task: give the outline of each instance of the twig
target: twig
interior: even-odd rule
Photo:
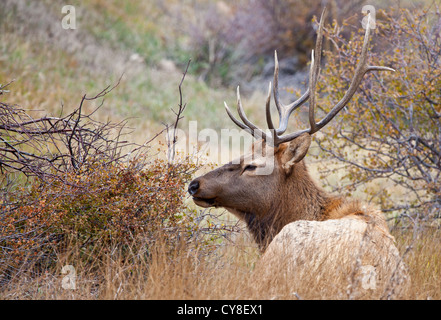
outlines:
[[[191,62],[191,58],[187,64],[186,68],[184,72],[178,88],[179,92],[179,98],[178,111],[176,112],[172,109],[171,109],[176,116],[175,121],[173,127],[173,136],[171,144],[170,141],[168,134],[168,127],[166,127],[167,134],[168,148],[168,162],[169,166],[173,164],[175,156],[175,148],[177,141],[177,136],[176,134],[179,122],[183,117],[182,114],[186,108],[187,104],[183,102],[183,97],[182,86],[185,78],[188,71],[189,66]]]

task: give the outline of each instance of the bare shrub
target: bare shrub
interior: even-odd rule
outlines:
[[[78,108],[67,115],[59,117],[51,117],[47,116],[39,117],[31,116],[35,112],[25,110],[16,105],[0,102],[0,125],[1,135],[0,164],[3,175],[12,172],[19,172],[28,177],[36,177],[42,180],[48,177],[57,177],[61,179],[63,172],[77,171],[92,158],[106,162],[117,162],[123,158],[122,150],[132,145],[126,141],[120,140],[122,134],[127,134],[127,129],[124,122],[116,124],[112,123],[102,123],[93,119],[92,116],[96,110],[86,115],[83,111],[83,107],[86,102],[96,100],[103,97],[113,89],[108,87],[93,97],[83,96]]]

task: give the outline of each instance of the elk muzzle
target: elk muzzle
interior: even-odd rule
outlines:
[[[197,195],[200,190],[200,183],[198,179],[196,179],[190,182],[188,189],[188,193],[193,197],[193,201],[194,201],[196,205],[206,208],[215,206],[215,198],[210,198],[198,197]]]
[[[199,188],[200,185],[198,180],[193,180],[189,185],[188,189],[188,193],[192,196],[198,192]]]

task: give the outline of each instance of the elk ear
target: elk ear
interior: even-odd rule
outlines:
[[[286,175],[291,174],[293,166],[304,158],[307,153],[311,143],[311,137],[308,133],[304,133],[290,142],[284,151],[281,159],[282,161],[282,166],[285,171]]]

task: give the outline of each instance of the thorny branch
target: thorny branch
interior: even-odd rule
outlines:
[[[109,86],[91,98],[84,94],[77,109],[65,116],[55,117],[44,116],[36,119],[27,111],[17,106],[0,101],[0,169],[2,174],[12,171],[20,172],[29,177],[37,177],[41,179],[48,177],[62,177],[59,173],[80,170],[83,163],[91,157],[107,162],[118,162],[125,156],[121,153],[123,149],[135,145],[126,141],[121,140],[122,135],[127,134],[126,120],[119,123],[101,122],[95,120],[91,117],[104,103],[100,103],[98,107],[90,113],[84,113],[84,103],[102,98],[114,89],[120,82],[120,78],[114,86]],[[0,86],[1,93],[7,92],[3,89],[10,84]]]
[[[187,64],[186,68],[181,79],[180,83],[178,87],[179,92],[179,96],[178,111],[171,109],[176,116],[175,121],[173,125],[172,137],[169,137],[169,133],[168,131],[169,127],[167,124],[165,129],[167,132],[168,158],[169,165],[173,164],[176,152],[175,147],[178,139],[177,134],[177,130],[179,122],[183,117],[182,115],[187,105],[187,104],[183,102],[183,97],[182,86],[188,71],[191,62],[191,58]]]

